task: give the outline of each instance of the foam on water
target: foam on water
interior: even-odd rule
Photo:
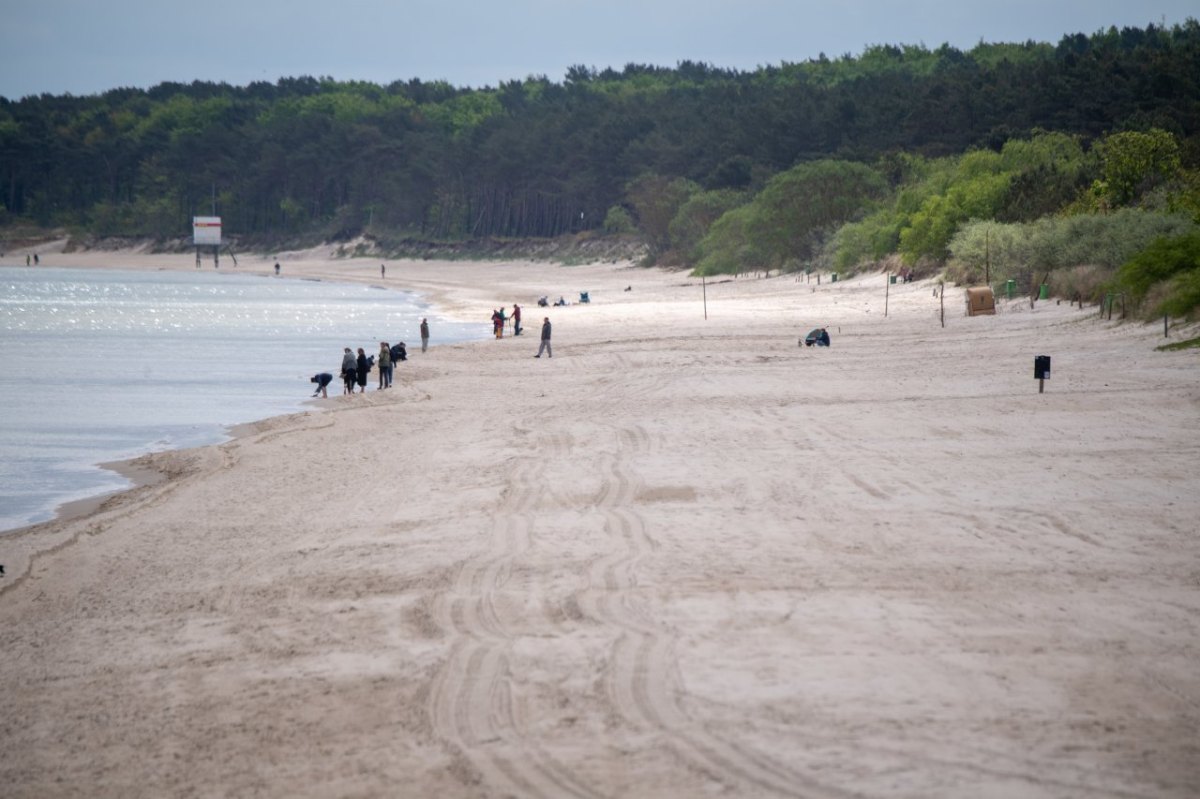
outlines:
[[[486,324],[468,325],[437,319],[415,294],[363,286],[209,271],[138,271],[0,267],[0,468],[0,531],[49,519],[60,504],[129,486],[128,482],[95,464],[130,458],[150,451],[204,445],[225,439],[227,426],[301,409],[314,388],[308,378],[321,370],[337,375],[344,345],[377,353],[379,340],[402,341],[420,358],[418,325],[422,316],[429,316],[435,344],[486,338]]]

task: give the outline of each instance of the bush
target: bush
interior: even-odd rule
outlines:
[[[1187,316],[1200,306],[1200,231],[1194,231],[1186,235],[1157,239],[1121,266],[1112,284],[1115,289],[1126,291],[1138,305],[1156,288],[1155,302],[1151,304],[1149,315]]]
[[[633,232],[635,228],[632,218],[628,212],[624,207],[618,205],[610,208],[606,214],[603,226],[606,233],[613,234],[627,234]]]
[[[990,264],[990,277],[993,284],[1008,279],[1026,283],[1042,277],[1044,273],[1084,266],[1097,269],[1099,274],[1111,273],[1158,238],[1183,235],[1196,231],[1197,227],[1186,214],[1169,214],[1131,209],[1123,209],[1114,213],[1044,218],[1032,223],[1016,224],[1001,224],[985,221],[973,221],[963,225],[949,243],[951,273],[983,278],[986,264]],[[1099,291],[1097,287],[1094,294],[1083,294],[1093,300]]]

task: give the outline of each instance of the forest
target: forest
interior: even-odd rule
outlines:
[[[848,273],[867,268],[948,273],[953,280],[1049,280],[1059,292],[1095,297],[1118,286],[1152,311],[1190,312],[1200,301],[1200,22],[1065,35],[1058,43],[981,43],[969,50],[881,44],[855,54],[737,71],[690,61],[673,66],[571,67],[560,83],[541,75],[473,90],[417,79],[385,85],[304,76],[246,85],[163,83],[148,89],[116,88],[98,95],[0,98],[0,235],[11,242],[19,229],[64,229],[77,238],[134,237],[180,242],[189,235],[192,215],[219,214],[226,233],[247,248],[368,239],[384,250],[407,243],[602,237],[633,237],[644,245],[647,262],[709,274],[824,269]],[[1146,252],[1173,252],[1173,268],[1145,282]]]

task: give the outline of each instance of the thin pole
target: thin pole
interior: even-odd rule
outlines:
[[[888,302],[890,291],[890,274],[885,274],[885,319],[888,314]]]
[[[1170,318],[1166,315],[1164,315],[1164,337],[1169,337],[1168,326],[1168,320]]]
[[[702,274],[702,290],[703,294],[704,316],[705,320],[707,320],[707,314],[706,291],[706,278]]]
[[[944,282],[941,282],[939,291],[940,309],[941,327],[945,328],[944,305]]]
[[[985,231],[985,284],[990,286],[990,228]]]

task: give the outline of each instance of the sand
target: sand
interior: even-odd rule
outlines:
[[[1195,797],[1200,780],[1200,351],[1157,353],[1162,326],[1111,322],[1062,302],[1003,301],[998,316],[965,318],[961,289],[948,289],[944,329],[931,282],[890,285],[879,275],[819,286],[787,277],[700,282],[681,273],[612,264],[581,266],[386,261],[331,258],[328,250],[280,256],[284,277],[356,280],[425,292],[455,317],[486,322],[496,304],[523,303],[526,336],[411,351],[391,390],[314,401],[311,411],[251,424],[225,445],[145,457],[133,465],[166,476],[75,516],[1,537],[0,790],[5,796],[820,797]],[[192,269],[191,257],[121,253],[123,267]],[[113,254],[43,255],[43,265],[114,264]],[[554,319],[554,358],[533,359],[542,316]],[[593,302],[542,311],[533,300],[583,291]],[[817,324],[830,329],[833,347],[805,349],[796,340]],[[1052,377],[1040,395],[1031,371],[1035,354],[1053,356]],[[276,258],[241,257],[238,271],[269,272]]]

